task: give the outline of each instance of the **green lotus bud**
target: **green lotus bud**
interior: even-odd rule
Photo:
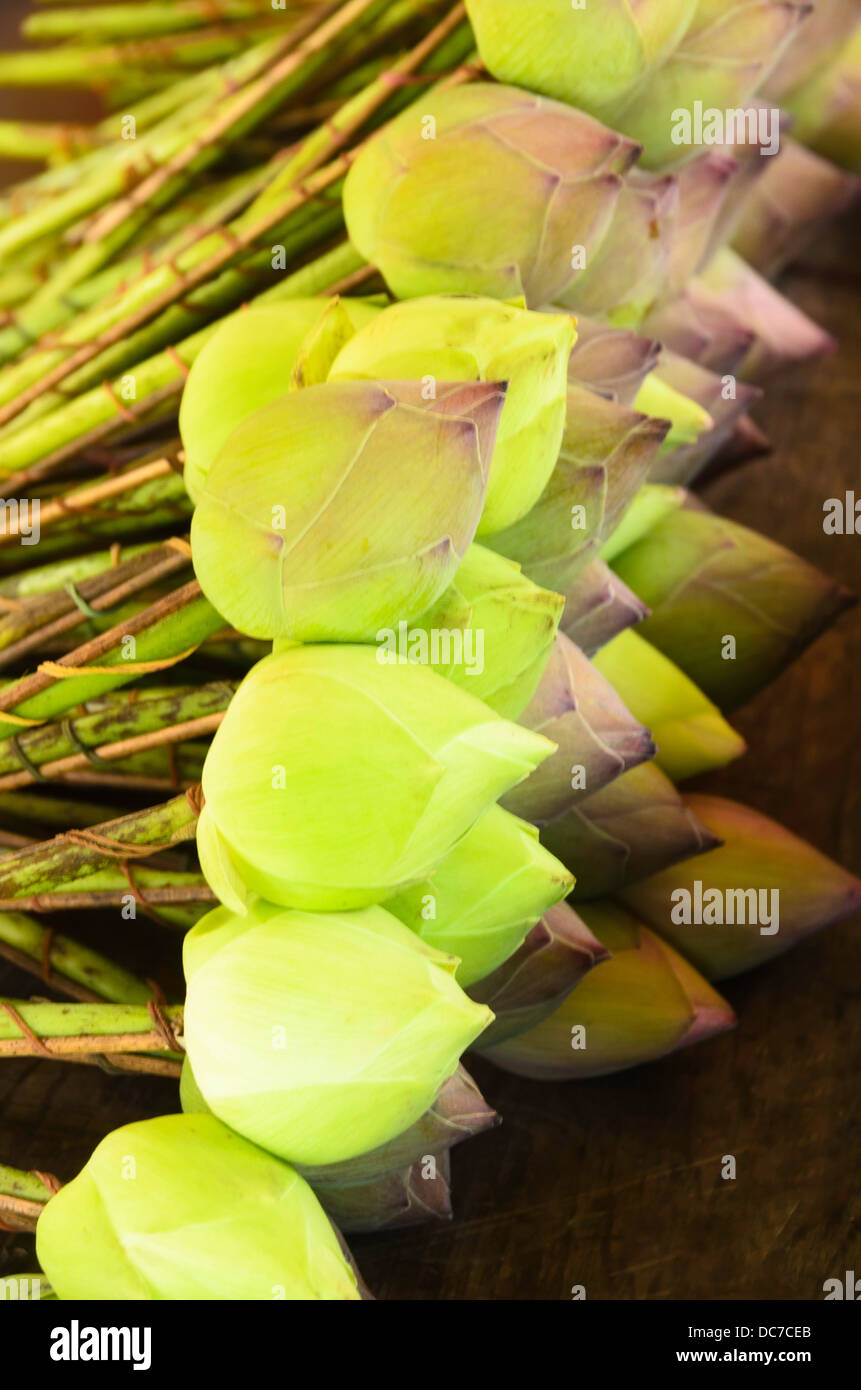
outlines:
[[[489,809],[427,879],[386,902],[384,907],[435,949],[460,958],[455,977],[464,988],[491,972],[517,949],[544,911],[571,892],[574,877],[539,844],[537,829],[496,806]]]
[[[788,950],[811,933],[854,914],[861,906],[861,882],[814,848],[758,811],[718,797],[691,794],[684,799],[689,809],[723,842],[714,852],[648,878],[624,891],[629,909],[675,945],[710,979],[723,979],[760,964]]]
[[[339,1229],[349,1234],[355,1234],[407,1228],[432,1220],[450,1220],[452,1216],[449,1154],[445,1152],[438,1157],[418,1161],[408,1168],[386,1174],[368,1183],[328,1188],[321,1198],[326,1210]]]
[[[686,504],[688,495],[683,488],[656,484],[646,484],[636,495],[621,521],[602,548],[602,559],[609,564],[614,564],[616,557],[648,533],[665,516]]]
[[[301,641],[372,640],[377,630],[424,612],[445,590],[474,534],[482,508],[495,435],[505,395],[504,385],[477,383],[440,387],[436,401],[422,401],[418,383],[341,383],[316,386],[285,396],[254,414],[235,430],[210,472],[192,522],[191,539],[195,573],[207,597],[225,618],[247,636]]]
[[[743,739],[730,727],[717,708],[683,671],[636,632],[630,629],[615,638],[594,655],[594,665],[616,690],[635,718],[649,728],[657,746],[656,762],[671,779],[676,781],[722,767],[742,754],[746,747]]]
[[[671,349],[717,372],[736,371],[749,380],[760,380],[783,368],[835,350],[835,340],[742,261],[730,248],[724,248],[715,255],[703,273],[691,279],[682,294],[650,315],[646,326]]]
[[[697,0],[605,0],[598,6],[576,6],[552,0],[466,0],[483,63],[497,79],[538,91],[610,119],[642,84],[647,75],[675,50],[694,16]]]
[[[646,377],[636,397],[635,408],[645,414],[670,421],[670,429],[661,446],[661,453],[667,453],[696,442],[704,432],[710,429],[713,423],[709,414],[694,400],[675,389],[658,374],[653,372]]]
[[[38,1257],[61,1300],[337,1300],[361,1298],[356,1276],[342,1252],[338,1237],[307,1183],[288,1165],[240,1137],[210,1115],[170,1115],[126,1125],[102,1140],[79,1176],[53,1196],[38,1219],[37,1240]]]
[[[653,610],[641,627],[642,635],[679,666],[724,710],[737,707],[771,681],[852,601],[851,594],[801,558],[763,536],[712,513],[695,503],[666,515],[644,537],[617,556],[613,563],[620,575]]]
[[[356,907],[379,901],[426,877],[487,808],[554,750],[550,741],[504,719],[436,673],[414,665],[385,667],[370,646],[306,646],[264,659],[249,673],[234,697],[208,751],[202,781],[206,803],[198,824],[198,848],[204,873],[221,900],[241,912],[250,892],[277,903],[325,910]]]
[[[180,429],[185,450],[184,481],[193,502],[199,500],[212,464],[235,429],[255,411],[287,394],[293,384],[293,373],[309,343],[324,334],[336,353],[351,334],[380,311],[360,300],[297,299],[266,306],[254,307],[227,317],[194,361],[186,383],[180,410]]]
[[[733,249],[759,274],[771,280],[827,232],[828,227],[856,201],[861,191],[859,179],[792,140],[782,140],[779,158],[767,161],[765,173],[754,185],[746,198],[732,239]]]
[[[568,315],[534,313],[487,298],[437,296],[394,305],[382,312],[346,345],[331,368],[330,380],[381,378],[392,380],[420,379],[426,392],[434,392],[436,381],[508,382],[508,390],[496,437],[484,510],[478,529],[479,536],[501,530],[523,517],[538,500],[558,458],[565,420],[567,363],[576,334],[574,320]]]
[[[663,64],[653,70],[622,112],[616,112],[614,123],[644,146],[643,165],[653,169],[678,160],[696,143],[696,111],[706,112],[715,108],[722,113],[742,107],[767,77],[785,48],[790,44],[807,12],[807,6],[772,0],[698,0],[695,19]]]
[[[477,1037],[493,1015],[467,998],[453,979],[456,960],[430,948],[381,907],[328,915],[285,910],[260,901],[243,919],[220,907],[206,916],[186,937],[184,951],[187,992],[183,1035],[196,1083],[212,1112],[246,1138],[299,1165],[331,1164],[374,1149],[408,1128],[430,1107],[443,1081],[455,1071],[461,1052]]]
[[[861,24],[856,0],[819,0],[804,23],[803,41],[789,46],[772,72],[766,85],[768,98],[785,104],[790,95],[817,73],[825,71],[844,50],[847,43]]]
[[[502,803],[512,812],[537,825],[544,825],[562,815],[628,769],[655,755],[655,748],[648,731],[633,718],[612,686],[600,675],[583,653],[567,637],[559,636],[539,688],[520,722],[551,739],[558,748],[528,779],[506,795]]]
[[[735,157],[735,146],[724,146],[722,150],[711,149],[688,161],[675,171],[678,194],[678,212],[669,251],[669,261],[664,293],[670,298],[682,291],[690,278],[703,268],[728,237],[733,199],[742,195],[752,180],[751,168],[754,157],[752,152],[744,154],[741,159]],[[762,144],[753,141],[751,147],[741,146],[743,151],[755,150],[760,169],[769,162]]]
[[[403,1173],[421,1160],[442,1155],[455,1145],[499,1124],[500,1118],[484,1099],[475,1083],[462,1065],[443,1083],[429,1110],[407,1129],[380,1147],[343,1161],[321,1165],[298,1166],[297,1170],[314,1189],[324,1206],[328,1206],[329,1191],[341,1192],[348,1187],[373,1188],[377,1181],[394,1173]],[[187,1055],[183,1063],[180,1085],[182,1107],[185,1113],[212,1113],[198,1088]]]
[[[576,875],[574,898],[578,903],[618,891],[625,885],[683,859],[706,852],[717,843],[709,830],[692,814],[668,778],[651,762],[630,770],[542,830],[542,840]]]
[[[582,113],[510,87],[472,83],[461,87],[438,88],[393,120],[364,146],[344,182],[344,210],[350,237],[362,255],[379,268],[397,299],[443,293],[473,293],[511,300],[523,295],[530,308],[555,302],[598,247],[611,218],[623,175],[637,156],[637,146]]]
[[[564,605],[563,596],[538,587],[520,571],[520,566],[475,543],[467,552],[452,585],[432,609],[414,622],[376,634],[383,644],[386,661],[402,663],[409,660],[427,664],[507,718],[517,718],[531,699],[548,661]]]
[[[565,607],[559,630],[588,656],[626,629],[642,621],[649,611],[640,600],[601,559],[595,559],[577,576],[565,593]]]
[[[492,549],[517,561],[534,581],[556,589],[568,587],[619,523],[627,507],[647,476],[668,428],[668,422],[653,419],[601,398],[585,388],[569,384],[566,428],[560,455],[555,469],[538,503],[524,519],[489,540]]]
[[[598,965],[550,1016],[537,1027],[487,1051],[486,1056],[502,1069],[539,1080],[571,1080],[604,1075],[657,1059],[693,1043],[706,1040],[735,1025],[733,1011],[692,966],[623,907],[609,902],[590,904],[585,914],[588,927],[611,952],[611,958]]]
[[[692,427],[686,439],[680,438],[676,448],[663,454],[653,467],[650,476],[656,484],[685,484],[700,476],[707,465],[719,454],[721,467],[727,462],[727,445],[734,440],[735,433],[744,420],[744,414],[763,395],[759,388],[724,378],[665,349],[653,380],[663,389],[682,394],[682,399],[694,402],[710,420],[710,425],[700,434]]]
[[[557,297],[557,302],[568,308],[607,318],[610,323],[621,328],[637,328],[667,291],[672,263],[671,255],[678,215],[678,181],[671,177],[646,177],[632,170],[618,198],[610,226],[600,245],[571,285]]]
[[[559,903],[548,910],[528,935],[520,949],[490,975],[470,988],[470,997],[493,1008],[494,1019],[482,1036],[482,1050],[534,1027],[560,1006],[586,973],[611,955],[567,903]]]
[[[633,407],[635,397],[647,374],[657,366],[660,355],[660,346],[655,340],[643,337],[633,332],[593,320],[578,312],[577,319],[577,339],[569,361],[568,374],[570,383],[589,387],[595,392],[624,406]]]

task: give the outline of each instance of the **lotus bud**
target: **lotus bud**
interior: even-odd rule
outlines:
[[[371,647],[327,645],[302,647],[266,658],[249,673],[234,697],[210,747],[203,770],[204,808],[197,827],[202,870],[219,898],[240,913],[253,893],[282,905],[328,910],[358,907],[387,899],[412,883],[422,881],[487,808],[554,750],[549,740],[499,717],[484,704],[433,672],[413,665],[385,667]]]
[[[664,452],[652,468],[651,477],[656,483],[685,484],[699,476],[710,462],[719,454],[733,438],[745,412],[763,395],[759,388],[722,377],[669,351],[664,351],[655,378],[663,386],[682,393],[683,397],[694,402],[708,414],[712,424],[706,431],[687,440],[680,440],[678,446],[668,453]]]
[[[649,728],[658,747],[656,762],[674,782],[725,766],[746,751],[744,741],[730,726],[713,703],[682,670],[637,632],[630,629],[615,638],[593,657],[594,665],[616,690],[635,718]]]
[[[619,633],[641,621],[649,611],[636,596],[601,559],[595,559],[580,573],[565,593],[565,607],[560,627],[565,636],[589,656]]]
[[[718,842],[689,810],[670,781],[654,763],[645,763],[626,773],[541,831],[543,840],[550,850],[571,867],[576,876],[574,898],[578,903],[619,891],[622,887],[688,857],[705,853]]]
[[[246,1138],[299,1165],[332,1164],[369,1151],[401,1134],[427,1111],[445,1079],[455,1071],[460,1055],[490,1021],[490,1011],[471,1002],[453,979],[456,960],[430,948],[381,907],[328,915],[286,910],[260,902],[243,919],[220,907],[207,915],[185,938],[184,963],[188,989],[184,1016],[185,1044],[198,1088],[212,1112]]]
[[[713,427],[714,422],[709,413],[692,398],[683,394],[664,379],[661,374],[653,372],[647,376],[637,395],[634,407],[645,414],[670,421],[670,429],[660,446],[662,455],[696,443],[702,435]]]
[[[703,268],[717,249],[716,239],[725,209],[736,184],[745,182],[746,166],[729,153],[712,150],[686,162],[675,174],[678,191],[678,213],[670,250],[665,292],[670,298],[682,291],[690,278]],[[767,158],[759,156],[760,166],[767,164]]]
[[[752,460],[769,455],[773,451],[770,440],[756,424],[747,415],[742,415],[734,422],[730,435],[716,457],[710,461],[703,473],[697,475],[698,482],[707,482],[733,470]]]
[[[185,450],[184,481],[192,500],[198,502],[213,463],[234,430],[256,411],[285,395],[293,386],[292,375],[309,342],[324,337],[334,348],[332,360],[340,345],[379,310],[360,300],[295,299],[272,305],[254,307],[227,317],[193,362],[184,390],[180,411],[180,429]]]
[[[589,390],[569,383],[566,431],[557,465],[539,501],[526,518],[489,540],[492,549],[517,561],[535,582],[560,590],[568,587],[619,523],[625,510],[647,477],[668,428],[668,422],[652,419],[602,398]]]
[[[692,812],[723,842],[710,855],[691,859],[678,868],[665,870],[625,890],[624,898],[631,911],[676,946],[708,979],[719,980],[739,973],[782,954],[810,934],[856,913],[861,907],[861,882],[807,843],[757,811],[717,796],[689,795],[684,800]]]
[[[569,359],[568,376],[571,384],[589,387],[592,391],[631,409],[638,390],[648,373],[656,367],[660,356],[660,345],[656,340],[643,337],[631,331],[590,319],[577,313],[577,340]]]
[[[537,825],[544,825],[562,815],[628,769],[654,756],[655,748],[648,731],[633,718],[614,689],[567,637],[559,636],[539,688],[520,722],[551,739],[558,748],[531,776],[502,800],[507,809]]]
[[[640,628],[644,637],[673,661],[723,710],[730,710],[745,702],[772,680],[853,600],[847,591],[791,551],[750,530],[696,505],[675,510],[613,561],[620,575],[653,609]]]
[[[361,1296],[355,1273],[346,1259],[337,1235],[309,1186],[292,1167],[260,1149],[209,1115],[170,1115],[126,1125],[101,1141],[80,1175],[53,1196],[38,1219],[37,1239],[38,1258],[61,1300],[358,1300]]]
[[[835,342],[827,333],[774,289],[729,248],[724,248],[713,258],[704,272],[689,283],[683,294],[648,318],[648,331],[660,337],[667,347],[721,373],[734,370],[750,380],[762,380],[776,371],[835,350]]]
[[[751,0],[748,4],[732,0],[699,0],[694,21],[670,56],[637,91],[614,123],[644,146],[643,165],[652,169],[677,161],[695,142],[696,107],[704,113],[716,108],[721,113],[741,108],[765,80],[795,35],[809,7],[777,0]]]
[[[784,103],[791,93],[809,80],[814,74],[827,68],[844,49],[847,43],[861,23],[856,0],[820,0],[812,9],[804,25],[803,42],[791,44],[773,70],[765,86],[769,99]]]
[[[812,244],[829,225],[856,201],[861,191],[861,181],[793,140],[783,142],[780,158],[768,162],[765,173],[748,195],[733,237],[733,249],[759,274],[771,279]]]
[[[463,988],[488,974],[515,952],[542,914],[571,891],[574,877],[540,844],[536,828],[496,806],[489,809],[425,881],[388,900],[384,907],[434,949],[460,958],[455,975]]]
[[[646,484],[636,495],[621,521],[602,548],[602,560],[614,565],[616,557],[647,533],[667,514],[687,504],[689,495],[683,488],[656,484]]]
[[[623,174],[637,157],[637,146],[580,112],[511,87],[472,83],[461,87],[439,88],[402,113],[364,146],[349,173],[344,186],[344,210],[350,237],[360,253],[379,268],[396,298],[442,293],[473,293],[509,300],[523,296],[531,309],[554,302],[596,251],[612,217]]]
[[[596,966],[553,1014],[533,1029],[487,1051],[485,1055],[504,1070],[539,1080],[578,1080],[612,1073],[666,1056],[686,1046],[716,1036],[735,1025],[734,1012],[693,967],[622,906],[609,902],[590,904],[586,912],[587,926],[610,951],[610,959]]]
[[[567,903],[559,903],[548,910],[531,931],[518,951],[490,975],[471,987],[469,996],[493,1009],[494,1019],[482,1036],[482,1049],[489,1047],[534,1027],[561,1005],[564,1000],[594,966],[609,958],[610,954]]]
[[[467,0],[467,8],[483,63],[498,80],[526,87],[598,114],[612,122],[612,116],[622,110],[650,72],[663,63],[678,46],[695,13],[696,0],[607,0],[598,7],[572,6],[552,0]]]
[[[348,1186],[369,1187],[391,1173],[405,1171],[420,1160],[441,1155],[457,1144],[500,1124],[500,1118],[484,1099],[475,1083],[462,1065],[443,1083],[429,1110],[406,1130],[378,1148],[344,1161],[323,1165],[301,1166],[297,1169],[326,1205],[328,1189],[340,1190]],[[182,1108],[185,1113],[212,1113],[198,1088],[187,1055],[183,1063],[180,1085]]]
[[[496,430],[505,396],[504,385],[476,383],[440,387],[436,400],[423,402],[418,383],[340,383],[315,386],[286,396],[254,414],[235,430],[210,472],[192,521],[191,540],[195,573],[209,601],[236,628],[250,637],[304,641],[371,641],[378,630],[424,612],[448,586],[473,536],[481,513]]]
[[[385,634],[386,660],[428,662],[440,673],[508,718],[517,718],[529,702],[546,667],[564,607],[564,597],[536,585],[521,572],[520,566],[475,543],[467,552],[451,587],[431,610],[411,624]]]
[[[764,180],[773,166],[782,157],[791,120],[784,112],[775,111],[774,104],[755,98],[742,113],[745,136],[743,143],[731,143],[718,148],[714,153],[730,158],[735,166],[735,171],[727,187],[725,197],[712,227],[708,246],[698,268],[704,266],[721,247],[731,242],[748,200],[754,196],[758,184]],[[752,110],[758,113],[764,110],[767,114],[752,116]]]
[[[331,1186],[317,1194],[331,1219],[347,1234],[355,1234],[407,1228],[432,1220],[450,1220],[452,1216],[449,1154],[445,1152],[439,1156],[418,1161],[408,1168],[386,1174],[366,1184]]]
[[[558,303],[586,314],[606,316],[609,322],[621,328],[637,328],[667,290],[678,211],[678,181],[671,177],[646,177],[633,170],[619,196],[611,224],[600,245],[571,285],[555,298]]]
[[[861,87],[861,26],[856,7],[854,32],[829,63],[809,80],[791,92],[784,102],[793,120],[793,130],[796,136],[826,158],[856,172],[861,172],[861,118],[859,114]]]
[[[485,504],[477,534],[492,534],[520,520],[537,501],[557,461],[565,422],[567,364],[575,337],[575,322],[569,315],[533,313],[492,299],[455,296],[436,296],[393,305],[375,318],[346,345],[331,369],[330,380],[386,378],[391,380],[418,379],[431,394],[437,381],[508,382],[508,389],[496,437]]]

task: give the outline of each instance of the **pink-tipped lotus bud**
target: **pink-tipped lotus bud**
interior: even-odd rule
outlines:
[[[834,340],[805,314],[776,291],[729,248],[724,248],[713,258],[703,273],[690,281],[683,293],[650,315],[646,327],[673,350],[717,372],[735,371],[751,380],[761,380],[776,371],[834,350]]]
[[[793,140],[785,140],[778,159],[769,162],[763,176],[753,187],[744,203],[733,238],[733,247],[756,272],[771,279],[812,244],[836,218],[843,214],[860,196],[861,180]]]
[[[772,680],[853,600],[846,590],[792,552],[749,529],[718,516],[697,504],[674,511],[613,561],[617,572],[653,610],[640,626],[643,636],[684,670],[721,709],[730,710],[745,702]]]
[[[594,392],[623,406],[632,407],[637,393],[644,379],[657,365],[660,355],[660,345],[656,340],[643,337],[631,331],[590,319],[578,312],[577,319],[577,339],[569,360],[568,377],[571,384],[589,387]]]
[[[594,966],[609,958],[609,952],[567,903],[561,903],[548,910],[532,930],[518,951],[494,972],[471,987],[469,996],[493,1009],[494,1019],[483,1036],[482,1047],[491,1046],[533,1028],[556,1009]]]
[[[368,1233],[411,1227],[433,1220],[442,1221],[451,1220],[452,1214],[449,1153],[443,1152],[437,1157],[431,1156],[416,1162],[410,1167],[389,1173],[363,1184],[333,1184],[314,1190],[326,1212],[339,1229],[348,1234]]]
[[[507,382],[507,391],[492,457],[487,493],[477,534],[490,535],[523,518],[537,501],[554,468],[562,440],[566,411],[566,370],[575,336],[574,320],[566,314],[538,314],[487,297],[435,296],[398,303],[382,311],[349,341],[333,364],[330,381],[353,379],[420,380],[425,394],[434,394],[438,382],[468,381]]]
[[[522,521],[490,538],[491,548],[517,561],[534,581],[555,589],[565,589],[596,554],[597,550],[618,524],[623,513],[647,477],[669,427],[667,421],[654,419],[604,399],[584,387],[568,384],[568,413],[562,447],[554,472],[535,507]]]
[[[733,1010],[695,969],[625,907],[609,902],[590,904],[584,912],[588,927],[610,951],[610,959],[598,964],[568,996],[560,1007],[536,1027],[487,1051],[486,1056],[505,1070],[539,1080],[572,1080],[604,1075],[663,1057],[695,1042],[709,1039],[735,1025]]]
[[[512,87],[476,83],[458,88],[438,88],[401,114],[368,142],[351,168],[344,187],[344,209],[350,237],[363,256],[379,267],[397,298],[444,293],[473,293],[509,300],[523,295],[530,309],[554,302],[596,252],[611,220],[624,173],[638,155],[637,145],[581,112]]]
[[[419,383],[341,382],[299,390],[254,413],[233,432],[208,474],[192,523],[191,542],[196,575],[206,596],[227,621],[248,636],[306,641],[373,641],[378,630],[423,613],[446,589],[475,533],[484,501],[496,432],[505,398],[505,384],[477,383],[441,385],[434,400],[423,400]]]
[[[246,309],[225,319],[194,361],[185,386],[180,411],[180,429],[185,450],[184,481],[193,502],[199,500],[214,461],[235,429],[257,410],[309,382],[298,377],[296,372],[311,344],[325,340],[333,357],[357,329],[379,313],[379,309],[362,301],[347,299],[297,299]]]
[[[589,656],[621,632],[638,623],[647,615],[648,609],[603,560],[595,559],[579,574],[565,592],[565,607],[559,630]]]
[[[679,197],[678,181],[672,177],[648,176],[631,171],[619,196],[611,224],[600,246],[568,289],[557,297],[557,302],[586,315],[606,316],[609,322],[621,328],[637,328],[659,300],[669,292],[673,247],[677,232]]]
[[[654,756],[655,748],[648,730],[633,718],[612,686],[568,638],[559,636],[539,688],[520,721],[553,741],[558,748],[535,772],[502,800],[506,808],[537,825],[546,825],[592,795],[627,770]]]
[[[619,891],[625,885],[692,856],[702,854],[718,843],[709,830],[696,819],[671,782],[654,763],[645,763],[629,771],[541,831],[544,844],[575,873],[574,899],[579,902]]]
[[[723,979],[774,958],[814,932],[854,914],[861,908],[861,882],[814,848],[760,812],[720,797],[692,794],[684,798],[688,808],[722,843],[710,853],[645,879],[625,891],[624,897],[631,911],[666,937],[710,979]]]

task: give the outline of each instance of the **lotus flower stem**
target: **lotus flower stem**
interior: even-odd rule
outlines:
[[[82,712],[61,723],[47,724],[18,736],[18,751],[0,742],[0,791],[9,791],[31,784],[35,779],[34,768],[44,777],[56,777],[86,767],[91,749],[99,760],[113,761],[144,750],[199,737],[214,730],[219,724],[236,688],[235,683],[218,681],[201,686],[180,687],[162,692],[137,691],[138,698],[127,695],[121,704],[109,703],[106,708],[82,706]],[[30,767],[21,768],[21,753]]]
[[[89,875],[123,861],[151,856],[194,839],[199,813],[199,796],[191,793],[175,797],[164,803],[105,822],[91,831],[66,833],[0,860],[0,892],[9,897],[50,891],[56,883]]]
[[[89,1056],[164,1050],[169,1030],[173,1040],[181,1050],[183,1006],[159,1006],[157,1015],[148,1007],[137,1004],[91,1003],[46,1003],[0,998],[0,1056],[39,1056],[77,1059]],[[176,1061],[183,1054],[172,1046],[164,1059],[174,1064],[170,1074],[176,1074]],[[167,1025],[167,1030],[153,1019],[159,1015]]]
[[[25,611],[12,612],[0,622],[0,665],[7,665],[58,635],[73,629],[97,613],[108,613],[135,595],[186,568],[191,560],[187,543],[177,538],[149,552],[135,557],[112,570],[82,582],[80,587],[72,586],[29,604]]]
[[[42,662],[37,671],[7,686],[0,694],[0,730],[5,722],[7,737],[29,724],[41,723],[99,693],[127,684],[139,675],[172,666],[189,654],[208,636],[222,628],[224,622],[202,595],[195,581],[147,606],[143,611],[79,647],[56,662]],[[134,639],[134,656],[130,661],[126,656],[130,639]],[[80,676],[71,674],[80,667]]]
[[[0,819],[20,824],[24,823],[51,828],[80,828],[96,825],[111,818],[115,811],[113,807],[63,796],[59,796],[28,792],[0,793]]]
[[[62,1184],[52,1175],[21,1170],[0,1164],[0,1230],[34,1231],[42,1209]]]
[[[320,168],[392,94],[393,80],[415,71],[462,22],[464,10],[460,4],[414,50],[357,97],[346,103],[336,117],[312,133],[245,214],[226,226],[202,238],[171,263],[156,268],[111,305],[81,319],[60,349],[48,349],[30,355],[20,369],[7,371],[5,385],[0,377],[0,400],[8,402],[0,411],[0,426],[15,418],[31,403],[225,267],[236,256],[339,180],[346,172],[355,157],[348,152]],[[147,180],[124,199],[124,216],[155,195]],[[113,221],[104,219],[88,232],[95,240],[113,231]]]
[[[57,990],[81,1002],[108,1002],[138,1004],[156,996],[153,987],[99,953],[64,935],[57,934],[20,910],[0,910],[0,954],[21,968],[37,975],[49,988]]]
[[[229,22],[273,14],[272,0],[173,0],[172,4],[159,0],[144,0],[140,3],[116,3],[108,5],[81,5],[81,0],[51,0],[51,3],[69,7],[30,15],[23,21],[22,34],[36,41],[74,39],[84,33],[89,38],[149,38],[159,34],[170,34],[203,28],[217,19]],[[284,8],[290,12],[300,12],[309,6],[293,0]]]

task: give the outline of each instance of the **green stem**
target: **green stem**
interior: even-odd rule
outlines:
[[[72,840],[61,834],[53,839],[19,851],[0,860],[0,897],[11,898],[52,890],[55,884],[78,879],[106,869],[114,869],[121,848],[109,853],[95,841]],[[193,839],[196,831],[198,813],[188,796],[182,795],[160,804],[104,823],[96,828],[100,837],[122,845],[152,847],[153,855],[166,845],[182,844]]]
[[[31,468],[30,477],[40,476],[58,462],[75,452],[81,445],[103,439],[123,425],[125,417],[117,399],[124,383],[116,379],[110,392],[97,387],[56,410],[46,419],[18,432],[3,445],[0,475]],[[138,401],[126,403],[128,412],[142,416],[149,401],[179,397],[185,378],[180,362],[188,368],[219,327],[221,320],[179,341],[172,352],[161,351],[139,363],[134,370]],[[253,302],[259,304],[324,293],[360,269],[365,262],[349,243],[344,243],[288,277],[278,285],[256,297]]]
[[[90,1002],[60,1003],[35,1002],[5,998],[0,1003],[10,1006],[39,1039],[57,1040],[58,1046],[51,1050],[62,1057],[95,1050],[91,1045],[94,1039],[118,1044],[104,1050],[125,1051],[148,1051],[164,1043],[154,1028],[152,1016],[147,1008],[137,1004],[95,1003]],[[36,1055],[19,1027],[6,1010],[0,1007],[0,1044],[5,1044],[0,1051],[7,1055]],[[183,1006],[166,1006],[163,1011],[169,1023],[179,1032],[182,1024]]]
[[[83,1002],[105,1001],[124,1004],[141,1004],[154,997],[152,988],[129,971],[101,954],[67,936],[53,933],[39,921],[21,912],[0,911],[0,952],[15,963],[41,976],[49,987],[54,987]]]

